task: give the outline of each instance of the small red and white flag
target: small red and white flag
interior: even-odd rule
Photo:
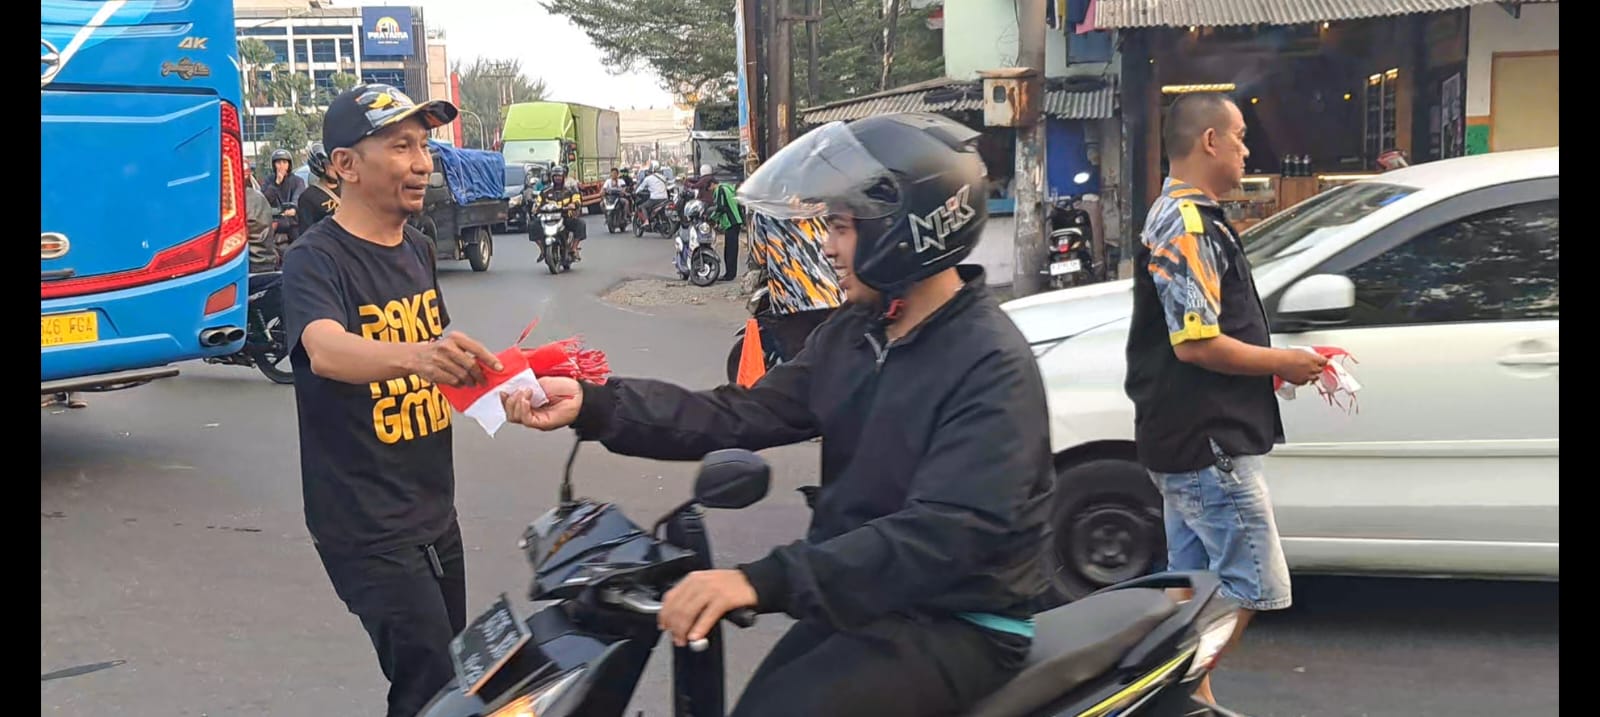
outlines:
[[[604,383],[610,372],[604,353],[584,347],[576,337],[554,342],[529,350],[520,346],[537,324],[537,320],[529,324],[513,346],[497,354],[503,368],[499,372],[481,365],[486,381],[478,386],[452,387],[440,384],[439,388],[455,410],[473,418],[493,437],[506,421],[501,394],[528,388],[532,393],[532,404],[536,407],[545,405],[549,401],[538,381],[538,377],[566,377],[591,383]]]

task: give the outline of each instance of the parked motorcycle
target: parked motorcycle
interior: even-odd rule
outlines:
[[[1051,288],[1058,289],[1082,285],[1094,282],[1097,276],[1093,250],[1092,229],[1088,212],[1083,208],[1081,198],[1064,197],[1055,201],[1051,210],[1046,264]]]
[[[771,469],[761,457],[740,449],[712,452],[702,460],[691,498],[643,530],[612,503],[573,498],[571,471],[581,443],[575,443],[566,465],[558,506],[528,525],[519,544],[534,572],[529,600],[554,602],[525,619],[504,593],[449,645],[457,677],[438,692],[419,717],[621,717],[661,637],[657,621],[665,592],[689,572],[710,568],[712,552],[701,508],[742,509],[764,499],[771,485]],[[1037,616],[1033,650],[1019,675],[968,713],[974,717],[1236,715],[1193,698],[1192,691],[1209,672],[1236,625],[1236,607],[1218,595],[1219,580],[1210,573],[1169,573],[1139,578]],[[720,625],[684,648],[673,647],[673,716],[719,717],[725,713],[723,640]],[[741,628],[756,624],[755,612],[740,608],[723,619]],[[1170,600],[1162,588],[1193,588],[1194,597],[1181,605]]]
[[[537,222],[530,224],[529,235],[530,240],[542,243],[544,260],[551,275],[570,270],[573,261],[572,238],[565,222],[565,214],[562,207],[552,202],[547,202],[538,207]]]
[[[630,213],[628,200],[621,189],[607,189],[603,195],[602,203],[608,234],[624,231],[628,226]]]
[[[247,328],[232,327],[211,329],[201,333],[201,342],[206,345],[223,345],[243,338],[246,342],[240,351],[230,355],[204,358],[208,364],[254,367],[274,383],[284,385],[293,384],[294,376],[290,366],[286,327],[283,322],[282,276],[280,271],[251,274],[248,278],[247,313]]]
[[[685,228],[675,236],[674,267],[681,279],[687,279],[696,286],[704,287],[712,285],[721,277],[723,263],[714,248],[714,235],[708,219],[708,212],[704,203],[696,199],[686,202],[684,212]]]

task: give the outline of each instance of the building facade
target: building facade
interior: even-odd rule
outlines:
[[[247,156],[254,156],[271,143],[278,120],[298,106],[302,112],[320,110],[335,93],[335,75],[348,74],[362,82],[391,84],[418,101],[434,97],[449,98],[448,68],[442,40],[428,39],[421,8],[397,6],[365,7],[332,7],[319,0],[239,0],[235,5],[237,39],[259,39],[275,55],[267,65],[243,67],[247,118],[244,129]],[[308,97],[293,91],[287,104],[271,97],[265,88],[282,73],[306,77],[300,86],[309,88]],[[449,129],[440,128],[439,139],[449,138]]]

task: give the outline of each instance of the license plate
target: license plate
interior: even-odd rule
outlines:
[[[1067,260],[1069,261],[1054,262],[1049,266],[1050,275],[1055,276],[1066,274],[1075,273],[1081,269],[1081,260]]]
[[[532,637],[531,631],[515,612],[507,596],[502,593],[498,600],[469,624],[465,630],[451,641],[451,655],[459,682],[465,695],[475,695]]]
[[[98,342],[98,317],[95,311],[68,314],[46,315],[41,317],[41,346],[45,347]]]

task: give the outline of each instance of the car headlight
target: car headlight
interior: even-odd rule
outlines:
[[[579,667],[542,688],[516,699],[492,713],[489,717],[538,717],[544,714],[574,685],[578,682],[585,672],[585,668]]]

